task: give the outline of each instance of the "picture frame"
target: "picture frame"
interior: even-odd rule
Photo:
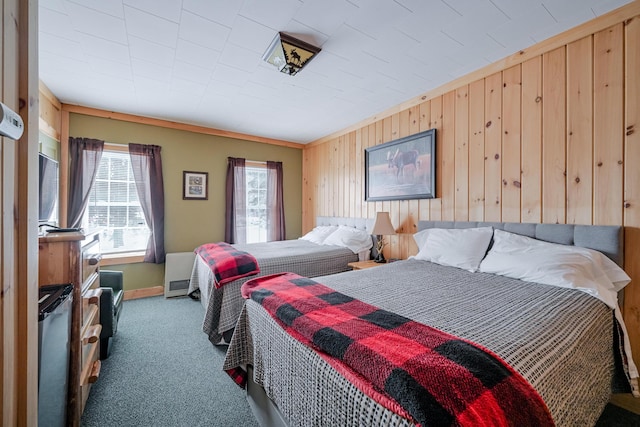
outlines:
[[[382,201],[436,198],[436,193],[435,169],[436,165],[436,128],[365,149],[365,201]]]
[[[208,200],[208,172],[183,171],[183,200]]]

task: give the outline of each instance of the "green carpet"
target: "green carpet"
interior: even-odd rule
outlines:
[[[222,370],[225,349],[212,346],[201,329],[204,311],[200,303],[188,298],[172,298],[155,297],[125,301],[110,357],[103,361],[99,379],[92,387],[82,419],[82,426],[249,426],[258,426],[247,404],[244,392]]]
[[[172,298],[155,297],[144,299],[125,301],[123,311],[109,358],[103,361],[99,381],[93,385],[82,419],[82,426],[152,426],[156,427],[187,426],[258,426],[246,402],[244,391],[237,387],[221,369],[225,348],[212,346],[201,329],[204,311],[200,303],[187,298]],[[596,427],[625,427],[640,426],[640,416],[608,404]]]

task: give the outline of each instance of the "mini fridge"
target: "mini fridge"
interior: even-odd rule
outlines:
[[[68,380],[71,323],[72,303],[72,292],[73,286],[69,284],[41,286],[39,292],[39,343],[38,400],[38,426],[66,426],[66,412]]]

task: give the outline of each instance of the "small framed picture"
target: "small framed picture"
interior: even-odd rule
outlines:
[[[208,172],[183,171],[183,200],[208,200]]]

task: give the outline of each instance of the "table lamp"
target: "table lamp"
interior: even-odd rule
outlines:
[[[378,263],[382,263],[386,262],[382,252],[384,247],[386,244],[384,240],[384,235],[395,235],[396,233],[394,228],[391,222],[390,217],[388,212],[377,212],[376,217],[373,228],[370,233],[377,236],[376,247],[377,253],[374,261]]]

